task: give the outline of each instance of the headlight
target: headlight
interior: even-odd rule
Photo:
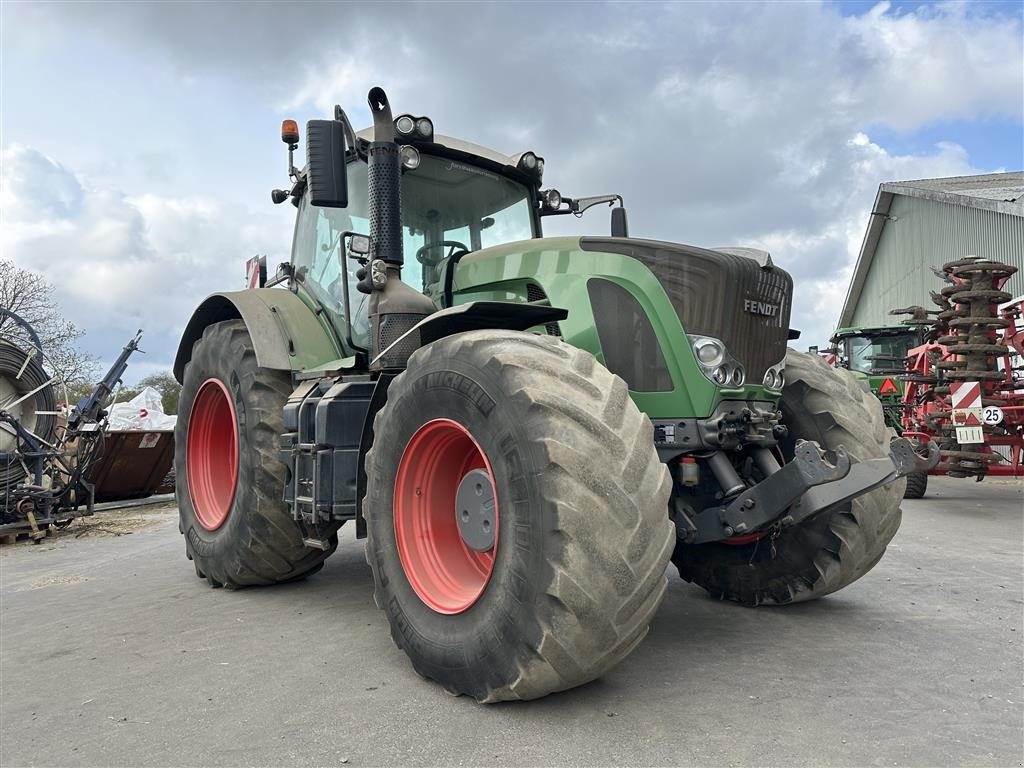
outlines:
[[[537,166],[537,158],[535,154],[531,152],[526,152],[521,158],[520,163],[527,171],[534,171]]]
[[[704,366],[713,368],[720,364],[723,360],[725,355],[725,348],[721,341],[712,338],[704,337],[700,337],[693,344],[694,353],[700,363]]]
[[[430,138],[433,134],[433,125],[429,118],[422,117],[416,121],[416,130],[418,134],[424,138]]]
[[[763,381],[763,385],[768,389],[776,391],[781,391],[785,384],[784,369],[785,362],[784,360],[779,363],[768,368],[765,373]]]
[[[536,171],[538,176],[542,176],[544,171],[544,162],[543,158],[538,158],[536,166]]]
[[[561,205],[562,199],[558,190],[550,189],[541,193],[545,208],[552,211],[557,210]]]
[[[743,366],[731,355],[723,342],[719,339],[712,337],[694,334],[688,336],[695,359],[703,374],[712,382],[720,387],[739,388],[745,383],[745,371]]]
[[[414,131],[416,124],[413,118],[408,115],[401,115],[395,122],[396,131],[400,134],[405,135],[409,135]]]
[[[400,156],[403,167],[409,170],[414,170],[420,165],[421,159],[420,154],[416,148],[410,145],[403,145],[400,149]]]

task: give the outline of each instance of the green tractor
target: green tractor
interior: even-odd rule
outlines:
[[[291,186],[271,195],[298,208],[291,261],[251,290],[210,295],[186,326],[174,367],[182,389],[176,458],[181,531],[198,576],[221,588],[299,580],[319,570],[338,544],[338,528],[351,520],[373,571],[375,600],[417,673],[483,702],[538,697],[598,678],[639,644],[665,592],[667,563],[715,596],[750,605],[795,603],[837,591],[873,568],[900,524],[901,477],[923,463],[903,440],[891,444],[878,404],[851,376],[812,356],[787,351],[792,280],[763,253],[741,249],[707,249],[628,237],[621,197],[569,198],[542,186],[544,160],[532,151],[510,156],[435,133],[430,118],[393,113],[381,88],[368,94],[374,126],[356,134],[340,106],[332,120],[311,120],[305,129],[306,165],[298,170],[291,159],[301,137],[293,121],[284,122]],[[611,205],[611,237],[542,237],[543,219]]]
[[[905,361],[910,349],[921,344],[921,332],[903,326],[870,328],[850,327],[838,328],[830,339],[837,366],[849,370],[860,380],[865,381],[882,404],[886,423],[899,434],[902,429],[902,403],[903,389],[900,377],[906,373]]]

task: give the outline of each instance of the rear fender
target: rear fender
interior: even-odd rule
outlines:
[[[209,325],[226,320],[240,319],[245,323],[253,343],[258,364],[264,368],[281,370],[300,371],[320,366],[343,355],[328,330],[321,323],[312,309],[291,291],[274,288],[217,293],[207,297],[194,312],[185,329],[176,355],[173,370],[176,379],[182,383],[185,367],[191,358],[193,346]]]

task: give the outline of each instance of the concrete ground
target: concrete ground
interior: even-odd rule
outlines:
[[[496,765],[1021,765],[1024,750],[1022,692],[1024,483],[1005,480],[968,481],[933,478],[928,499],[905,502],[904,524],[879,567],[845,591],[812,604],[750,610],[712,600],[675,576],[646,641],[600,682],[535,702],[483,707],[419,678],[389,638],[385,617],[373,606],[370,571],[350,531],[323,571],[304,583],[234,592],[212,589],[193,575],[171,507],[107,513],[53,541],[0,548],[0,765]]]

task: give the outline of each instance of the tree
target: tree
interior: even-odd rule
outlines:
[[[152,374],[141,379],[135,389],[139,391],[145,387],[152,387],[158,391],[161,396],[164,413],[170,415],[176,414],[181,387],[170,371]]]
[[[84,387],[96,377],[97,358],[79,349],[74,342],[85,333],[63,317],[56,305],[53,295],[54,287],[40,274],[17,266],[9,260],[0,260],[0,308],[13,312],[33,327],[41,342],[45,357],[44,366],[71,390]],[[21,346],[28,348],[32,346],[27,333],[9,317],[0,312],[0,338],[8,339]]]

